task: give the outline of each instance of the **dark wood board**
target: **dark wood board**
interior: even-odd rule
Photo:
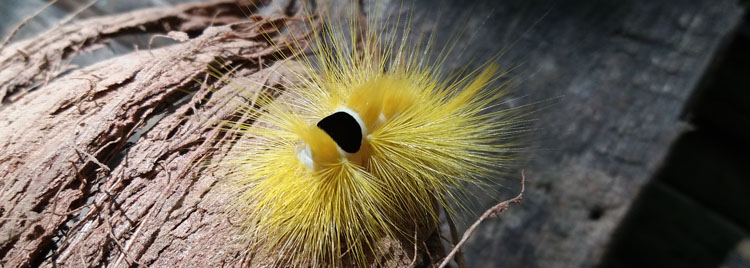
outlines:
[[[529,185],[523,203],[498,219],[483,225],[465,250],[470,267],[592,267],[598,263],[614,231],[637,195],[658,169],[675,138],[689,126],[679,118],[684,106],[701,79],[714,54],[732,34],[745,12],[738,1],[603,1],[570,0],[566,1],[477,1],[470,5],[460,1],[446,1],[447,8],[441,10],[431,1],[417,1],[413,9],[418,15],[413,25],[431,25],[439,18],[445,23],[468,27],[469,39],[459,44],[458,50],[466,50],[480,58],[486,58],[501,49],[507,49],[498,62],[508,65],[520,65],[514,73],[522,78],[516,88],[516,96],[527,96],[522,102],[556,98],[548,108],[536,114],[540,150],[533,152],[525,169]],[[467,62],[460,60],[450,61],[448,68],[458,68]],[[506,197],[512,196],[514,190],[508,190]]]

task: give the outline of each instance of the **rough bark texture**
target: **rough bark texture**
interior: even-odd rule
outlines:
[[[221,209],[224,198],[208,198],[217,178],[210,175],[199,176],[201,160],[225,141],[217,128],[211,128],[219,119],[231,117],[234,110],[228,103],[206,102],[212,96],[257,90],[230,88],[211,93],[193,80],[199,80],[211,85],[218,86],[206,73],[207,66],[220,60],[230,67],[245,66],[242,70],[258,83],[278,84],[280,70],[260,70],[256,67],[274,61],[276,54],[259,31],[269,31],[271,24],[279,21],[248,20],[233,2],[226,2],[186,5],[175,8],[147,10],[121,15],[90,20],[49,32],[35,39],[15,44],[2,52],[3,72],[0,76],[3,96],[22,90],[37,89],[7,101],[0,115],[0,173],[3,179],[0,183],[0,256],[4,266],[15,267],[57,264],[76,267],[136,263],[149,266],[184,266],[207,267],[240,265],[247,262],[248,253],[231,233],[231,223]],[[201,30],[209,25],[240,21],[246,22],[207,29],[198,37],[180,44],[156,50],[136,52],[75,71],[57,79],[50,79],[63,59],[98,40],[131,31]],[[173,32],[171,36],[179,37],[188,35]]]
[[[13,94],[20,90],[29,90],[46,84],[52,78],[69,69],[62,60],[69,58],[83,49],[90,47],[99,42],[103,42],[112,37],[134,33],[178,31],[185,32],[193,32],[202,30],[210,24],[224,24],[238,21],[242,13],[237,7],[235,1],[223,1],[225,2],[210,5],[202,4],[191,4],[169,9],[148,9],[117,16],[110,16],[93,19],[69,25],[56,27],[34,38],[20,42],[4,49],[0,54],[0,102],[5,103],[12,101],[8,99]]]
[[[145,10],[58,27],[33,39],[13,44],[0,51],[0,199],[0,264],[6,267],[59,265],[69,267],[144,265],[158,267],[187,266],[198,267],[263,265],[232,233],[235,218],[222,213],[223,194],[216,190],[217,178],[200,163],[228,149],[231,138],[211,127],[216,120],[233,116],[232,96],[257,92],[258,88],[238,89],[206,76],[206,67],[219,60],[254,81],[245,84],[282,85],[283,65],[261,70],[255,66],[272,65],[274,52],[257,32],[264,20],[203,29],[212,23],[216,25],[248,20],[230,0],[207,4],[192,4],[166,9]],[[443,16],[427,0],[414,2],[413,32],[436,30],[445,37],[454,32],[458,23],[468,34],[454,50],[469,56],[448,61],[443,68],[449,71],[462,67],[471,57],[486,58],[506,46],[501,62],[516,66],[521,78],[516,94],[530,96],[521,102],[561,97],[536,115],[543,143],[525,167],[528,181],[524,202],[497,219],[483,224],[465,249],[470,267],[591,267],[598,261],[614,229],[641,188],[659,164],[673,138],[682,130],[679,113],[722,39],[729,34],[744,12],[734,0],[648,1],[622,1],[574,0],[551,4],[547,1],[485,1],[463,15],[458,1],[448,1]],[[67,68],[64,60],[112,37],[143,31],[166,34],[181,41],[187,35],[195,38],[170,47],[140,51],[61,75]],[[396,247],[391,266],[408,266],[412,255]],[[364,0],[373,11],[383,6],[402,13],[399,0],[374,4]],[[212,93],[194,80],[222,88]],[[444,27],[432,28],[438,18]],[[437,38],[435,43],[444,44],[446,39]]]

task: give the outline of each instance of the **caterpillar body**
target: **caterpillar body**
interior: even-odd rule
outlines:
[[[450,76],[441,75],[440,64],[448,58],[450,48],[444,49],[444,56],[436,60],[425,59],[424,41],[409,42],[406,34],[385,34],[370,28],[358,33],[361,28],[356,19],[350,19],[348,27],[326,26],[312,40],[312,55],[294,53],[302,69],[295,72],[293,85],[283,90],[283,98],[271,98],[273,94],[261,95],[256,103],[242,106],[240,112],[252,118],[253,123],[229,122],[227,128],[244,135],[249,142],[236,144],[235,152],[219,165],[230,170],[230,179],[243,190],[237,199],[238,207],[245,221],[245,230],[254,248],[275,259],[274,265],[298,267],[368,267],[368,257],[379,250],[377,243],[382,238],[409,237],[416,225],[437,225],[441,206],[451,214],[466,201],[471,186],[492,184],[498,169],[511,161],[509,153],[517,148],[512,129],[518,127],[523,114],[514,108],[500,109],[496,107],[506,95],[507,87],[497,81],[502,75],[491,59],[477,69]]]

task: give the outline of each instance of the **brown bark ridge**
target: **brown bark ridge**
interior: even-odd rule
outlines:
[[[0,96],[3,100],[0,112],[0,266],[129,267],[137,266],[176,267],[263,266],[264,258],[254,258],[253,253],[233,231],[238,221],[225,211],[226,193],[214,187],[219,180],[206,163],[229,150],[234,138],[216,127],[219,120],[234,118],[238,101],[248,100],[266,86],[284,87],[285,64],[275,63],[280,47],[271,46],[267,36],[277,43],[288,35],[277,32],[293,14],[282,13],[273,19],[253,15],[248,18],[232,0],[208,3],[188,4],[166,9],[149,9],[118,15],[91,19],[53,29],[32,39],[7,46],[0,53]],[[64,60],[95,44],[116,36],[141,31],[167,34],[181,43],[157,49],[137,51],[61,75],[66,68]],[[382,261],[392,266],[408,266],[415,255],[396,250]],[[232,83],[208,74],[209,66],[244,77]],[[190,40],[187,33],[200,34]]]
[[[0,100],[2,105],[12,101],[11,96],[20,91],[27,91],[44,85],[53,78],[71,67],[66,65],[62,60],[69,58],[94,44],[104,42],[113,37],[136,33],[163,32],[172,31],[193,32],[201,30],[211,24],[219,25],[237,21],[244,16],[241,9],[237,8],[236,1],[225,0],[208,4],[187,4],[168,9],[145,9],[117,16],[108,16],[91,19],[68,25],[56,26],[34,38],[26,40],[4,47],[0,53]]]

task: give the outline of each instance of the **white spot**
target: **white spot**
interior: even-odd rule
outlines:
[[[380,125],[384,123],[387,119],[383,113],[379,113],[381,114],[379,115],[377,125]]]
[[[310,147],[307,144],[303,143],[297,146],[297,154],[296,152],[297,157],[302,164],[311,170],[314,170],[314,162],[312,158],[312,155]]]

